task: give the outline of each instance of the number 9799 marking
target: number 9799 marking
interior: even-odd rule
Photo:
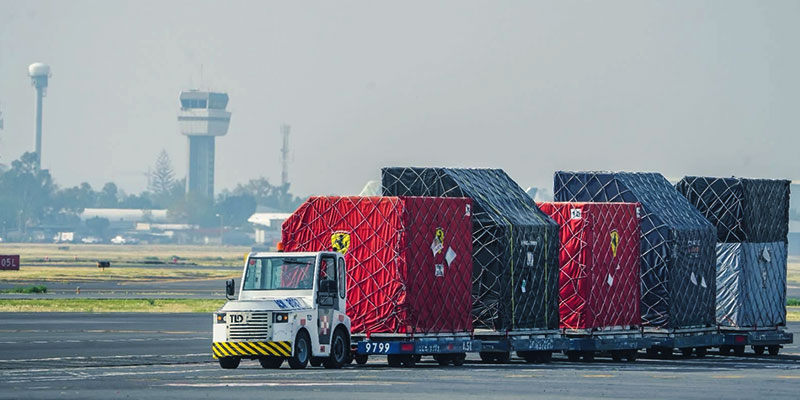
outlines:
[[[390,349],[390,343],[386,342],[379,342],[375,343],[367,342],[365,344],[365,353],[372,354],[384,354],[389,353]]]

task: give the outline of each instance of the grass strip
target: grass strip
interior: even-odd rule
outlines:
[[[787,321],[790,322],[800,322],[800,307],[788,307],[787,310]]]
[[[173,313],[209,313],[217,310],[224,304],[226,300],[200,299],[5,299],[0,302],[0,312],[124,312]]]
[[[43,285],[36,285],[32,286],[23,286],[0,290],[0,293],[21,293],[25,294],[42,293],[47,293],[47,287]]]
[[[172,267],[136,268],[110,268],[102,269],[95,267],[23,267],[18,271],[0,271],[0,280],[7,283],[18,281],[57,282],[71,282],[115,280],[124,281],[148,281],[166,279],[188,280],[195,279],[213,279],[232,278],[240,276],[240,272],[233,272],[229,270],[199,269]]]
[[[800,307],[800,299],[794,298],[787,298],[787,304],[785,305],[792,307]]]

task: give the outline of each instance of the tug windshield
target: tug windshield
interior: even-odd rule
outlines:
[[[313,284],[315,257],[267,257],[265,258],[250,258],[245,273],[243,290],[312,290]]]

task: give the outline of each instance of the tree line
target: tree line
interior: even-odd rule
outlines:
[[[240,226],[246,223],[247,218],[255,212],[257,206],[263,206],[282,212],[291,212],[303,201],[289,192],[289,186],[272,185],[267,178],[261,177],[239,184],[232,190],[224,190],[213,199],[195,198],[185,193],[185,179],[177,179],[167,152],[162,150],[148,178],[148,188],[137,194],[127,194],[113,182],[106,183],[97,191],[86,181],[74,187],[58,187],[48,171],[37,169],[35,153],[27,152],[7,167],[0,165],[0,222],[4,231],[15,230],[22,232],[34,227],[61,226],[74,226],[80,223],[80,214],[87,208],[167,209],[168,218],[173,222],[195,224],[206,227],[219,226],[221,215],[226,226]]]

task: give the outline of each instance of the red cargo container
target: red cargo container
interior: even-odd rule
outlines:
[[[347,265],[348,306],[347,313],[352,322],[351,329],[352,333],[431,333],[472,331],[471,306],[472,248],[471,201],[465,198],[402,197],[311,197],[303,204],[282,224],[282,240],[285,251],[338,251],[344,254]]]
[[[560,266],[559,295],[560,327],[564,329],[588,329],[614,327],[637,326],[641,324],[640,307],[640,244],[639,221],[637,215],[638,203],[586,203],[554,202],[537,204],[542,211],[552,217],[561,226],[559,235],[561,243],[559,255]]]

